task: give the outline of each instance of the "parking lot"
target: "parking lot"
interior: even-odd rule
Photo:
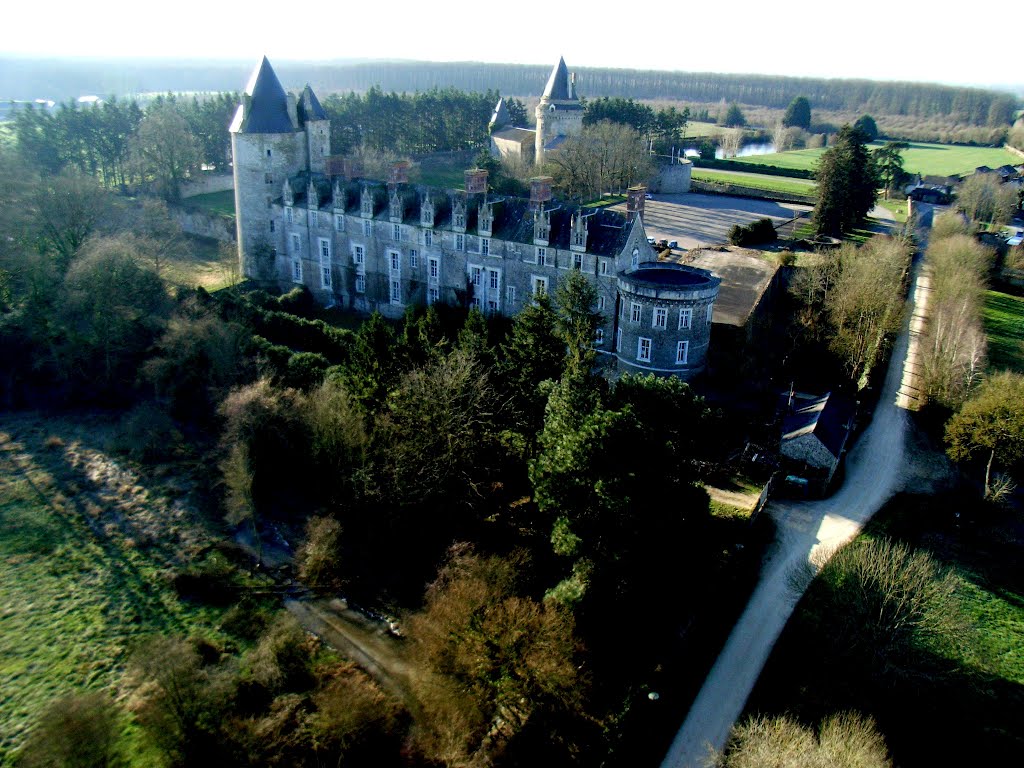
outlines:
[[[669,195],[656,195],[645,201],[644,226],[648,236],[657,240],[678,241],[679,248],[688,249],[727,243],[729,229],[734,225],[744,225],[761,218],[771,218],[776,225],[811,210],[810,206],[755,199],[693,193]],[[615,209],[625,211],[623,203]]]

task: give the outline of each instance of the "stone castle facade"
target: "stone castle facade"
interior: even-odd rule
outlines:
[[[597,351],[617,357],[620,369],[691,377],[704,368],[719,280],[703,270],[658,262],[643,227],[644,187],[631,189],[626,213],[564,205],[552,198],[550,178],[533,178],[530,199],[494,195],[488,191],[486,171],[466,171],[465,190],[441,190],[408,183],[406,165],[397,163],[387,181],[363,179],[351,165],[330,155],[330,123],[309,85],[299,95],[286,94],[266,57],[253,73],[231,126],[238,248],[242,275],[284,288],[304,284],[321,303],[400,318],[407,306],[438,302],[475,306],[484,312],[514,315],[538,294],[551,292],[570,269],[586,275],[597,290],[602,323],[594,342]],[[552,74],[538,110],[537,151],[583,119],[573,84],[561,60]]]

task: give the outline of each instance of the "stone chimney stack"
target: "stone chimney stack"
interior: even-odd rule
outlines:
[[[642,219],[644,211],[644,205],[646,197],[647,189],[646,185],[636,185],[628,188],[627,193],[627,218],[631,223],[638,217]]]

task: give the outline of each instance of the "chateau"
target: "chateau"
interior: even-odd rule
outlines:
[[[298,96],[286,93],[266,57],[252,75],[231,126],[238,247],[241,271],[248,278],[281,286],[304,284],[321,303],[400,318],[407,306],[440,302],[475,306],[484,312],[514,315],[538,294],[549,293],[569,270],[581,271],[596,286],[602,322],[594,342],[597,351],[617,357],[620,369],[691,377],[704,368],[719,279],[702,270],[658,262],[642,223],[645,187],[630,189],[626,214],[606,209],[581,209],[554,200],[549,177],[532,178],[530,199],[494,195],[488,191],[486,170],[467,170],[464,190],[442,190],[408,183],[407,164],[396,163],[387,181],[363,179],[349,161],[330,156],[330,125],[326,113],[308,84]],[[563,60],[552,71],[539,108],[534,150],[541,154],[557,147],[558,138],[582,125],[582,110]]]

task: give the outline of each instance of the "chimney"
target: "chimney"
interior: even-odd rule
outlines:
[[[628,188],[627,193],[627,217],[628,221],[633,222],[638,216],[642,219],[644,211],[644,205],[646,197],[647,189],[646,185],[636,185]]]
[[[553,178],[549,176],[539,176],[530,179],[530,197],[531,209],[536,210],[542,210],[545,202],[552,200],[552,188]]]
[[[487,190],[488,171],[484,169],[476,168],[472,169],[467,169],[464,173],[464,180],[465,190],[467,194],[486,194]]]
[[[408,180],[409,162],[404,160],[399,160],[392,164],[389,173],[389,177],[388,181],[389,191],[393,193],[397,185],[407,183]]]

